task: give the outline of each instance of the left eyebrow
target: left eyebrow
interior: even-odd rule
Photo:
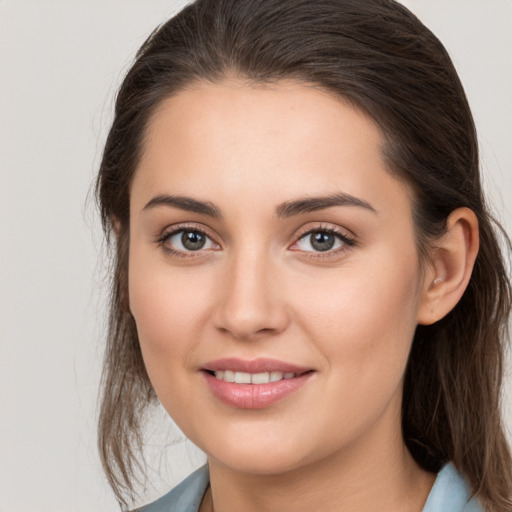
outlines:
[[[297,215],[303,214],[336,206],[350,206],[363,208],[377,214],[377,212],[370,203],[345,193],[340,192],[331,195],[320,197],[311,197],[290,201],[283,203],[276,208],[276,214],[277,218],[289,217]]]

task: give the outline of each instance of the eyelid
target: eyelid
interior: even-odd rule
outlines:
[[[183,231],[188,231],[200,233],[208,238],[216,245],[220,248],[221,244],[217,241],[217,237],[212,234],[210,230],[203,226],[200,226],[194,223],[181,223],[169,226],[161,231],[154,242],[168,252],[175,255],[186,257],[197,256],[212,249],[199,249],[196,251],[185,251],[178,249],[165,246],[165,243],[173,236]]]
[[[339,235],[344,238],[351,240],[355,240],[355,236],[347,229],[341,227],[334,224],[323,222],[316,223],[312,222],[314,223],[309,223],[299,229],[295,236],[297,240],[298,239],[309,233],[321,231],[332,232]]]
[[[307,254],[307,257],[312,258],[324,258],[335,257],[353,247],[357,245],[356,238],[354,235],[347,230],[335,225],[323,223],[315,224],[309,223],[309,224],[301,228],[294,237],[294,241],[289,248],[290,250]],[[342,246],[338,248],[325,251],[303,251],[299,249],[292,249],[299,241],[308,235],[319,232],[323,232],[332,234],[338,237],[342,241]]]
[[[339,254],[346,251],[357,244],[355,236],[348,230],[332,224],[324,223],[310,223],[300,228],[294,237],[294,241],[287,249],[298,252],[307,253],[309,258],[323,258],[334,257]],[[209,238],[214,244],[218,246],[217,250],[222,248],[215,235],[205,226],[194,223],[185,222],[165,227],[157,236],[155,243],[171,254],[184,257],[196,257],[206,252],[210,252],[213,249],[199,249],[196,251],[185,251],[178,249],[165,246],[166,241],[173,236],[182,231],[195,231],[200,233]],[[324,232],[331,233],[340,238],[343,244],[342,246],[336,249],[324,251],[303,251],[299,249],[291,249],[297,242],[306,236],[316,232]]]
[[[295,241],[299,240],[306,235],[316,232],[327,232],[335,234],[341,237],[344,241],[355,243],[355,236],[348,230],[332,224],[328,223],[321,223],[314,224],[316,223],[309,223],[299,229],[295,236]]]

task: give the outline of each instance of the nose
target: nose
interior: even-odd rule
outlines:
[[[278,334],[285,330],[289,322],[288,314],[276,265],[269,257],[259,253],[234,255],[225,271],[223,282],[219,284],[219,292],[218,299],[213,316],[215,327],[239,340],[251,340],[266,336],[270,336]]]

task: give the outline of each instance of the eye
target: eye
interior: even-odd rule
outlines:
[[[216,249],[219,247],[211,238],[202,231],[197,229],[187,229],[181,228],[181,229],[166,233],[158,242],[168,250],[173,253],[179,253],[196,252],[201,250]]]
[[[300,237],[291,249],[309,252],[334,252],[347,246],[354,246],[354,241],[348,237],[331,229],[317,229],[309,231]]]

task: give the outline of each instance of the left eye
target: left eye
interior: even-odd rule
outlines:
[[[313,231],[302,236],[297,242],[297,248],[302,251],[308,251],[323,252],[338,249],[348,242],[341,235],[327,231]]]
[[[216,248],[216,244],[203,232],[195,230],[188,230],[182,229],[171,234],[166,237],[166,243],[170,245],[175,249],[182,252],[197,251],[204,249]]]

